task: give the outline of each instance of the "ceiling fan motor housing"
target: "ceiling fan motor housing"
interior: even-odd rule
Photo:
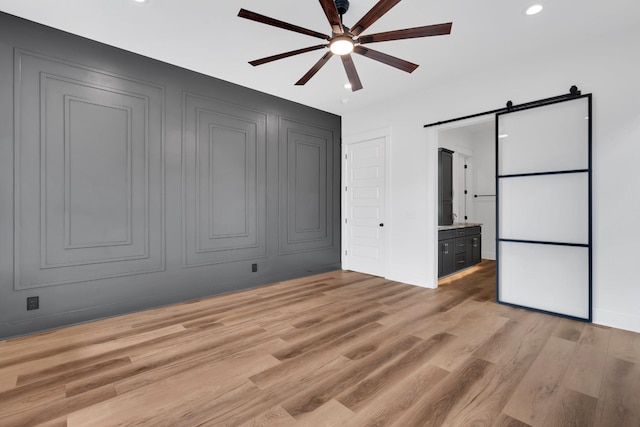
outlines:
[[[348,11],[349,7],[349,1],[347,0],[335,0],[335,2],[336,8],[339,14],[339,15],[343,15]]]

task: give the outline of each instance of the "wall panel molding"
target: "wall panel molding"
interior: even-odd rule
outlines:
[[[193,267],[266,257],[266,114],[194,94],[185,92],[183,96],[183,202],[183,266]]]
[[[325,249],[334,246],[332,213],[334,208],[332,194],[334,174],[333,169],[333,147],[334,135],[333,131],[290,119],[281,117],[279,121],[279,201],[280,218],[279,223],[279,254],[286,254]]]
[[[64,164],[64,242],[63,249],[78,249],[96,247],[128,245],[132,245],[132,207],[134,194],[132,176],[132,115],[133,109],[129,107],[95,102],[64,94],[64,151],[65,155]],[[121,114],[124,121],[121,143],[125,145],[124,150],[126,169],[125,174],[119,177],[124,179],[124,199],[125,205],[120,213],[110,209],[108,213],[100,211],[110,206],[96,206],[85,200],[74,185],[79,181],[71,179],[77,174],[72,171],[72,163],[82,163],[82,155],[75,152],[101,147],[83,147],[85,139],[72,137],[75,122],[90,123],[91,116],[85,117],[76,117],[85,111],[96,107],[102,109],[107,115],[110,111]],[[98,215],[115,214],[117,218],[123,220],[122,228],[114,231],[114,227],[110,227],[110,236],[96,236],[92,239],[87,239],[88,236],[83,236],[83,230],[74,229],[73,218],[92,217],[81,213],[88,208]],[[88,232],[91,233],[93,226],[85,223]],[[81,146],[77,150],[72,147],[74,143]],[[46,210],[46,196],[42,202]],[[117,142],[112,140],[111,144]]]
[[[340,268],[340,117],[335,115],[0,12],[0,237],[0,340],[9,337],[249,288]],[[39,310],[26,310],[26,297],[39,296]]]
[[[15,269],[14,286],[16,290],[97,280],[164,270],[164,153],[164,87],[22,50],[15,48],[15,102],[14,183],[16,228],[14,245]]]

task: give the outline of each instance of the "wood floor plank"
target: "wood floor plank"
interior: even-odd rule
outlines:
[[[497,363],[505,357],[505,348],[508,348],[510,352],[516,350],[512,348],[514,342],[518,342],[518,338],[528,334],[543,322],[537,321],[536,316],[528,315],[530,316],[523,315],[516,318],[512,318],[508,321],[499,329],[474,352],[472,356],[486,360],[493,363]],[[546,334],[543,339],[546,340]]]
[[[86,325],[75,325],[67,328],[27,337],[17,338],[18,343],[14,345],[13,340],[0,351],[0,371],[17,364],[23,364],[32,361],[37,361],[53,355],[71,351],[77,351],[87,346],[106,342],[129,335],[139,334],[139,331],[133,331],[130,325],[104,325],[104,331],[87,330],[79,327]],[[32,342],[25,339],[38,340],[39,345],[35,349]],[[60,336],[56,335],[60,331]]]
[[[298,343],[293,344],[289,347],[282,350],[273,355],[280,360],[284,360],[293,358],[301,354],[323,346],[343,336],[348,334],[352,331],[370,323],[374,323],[384,317],[384,313],[376,310],[375,312],[360,316],[341,323],[336,326],[314,336],[305,339]]]
[[[331,399],[317,409],[312,412],[306,413],[299,417],[296,424],[297,426],[312,427],[328,427],[343,426],[353,417],[354,413],[344,406],[335,400]]]
[[[0,427],[35,426],[236,426],[416,426],[486,427],[591,426],[597,427],[640,426],[640,334],[564,319],[495,303],[495,263],[485,260],[473,268],[440,281],[438,289],[422,288],[350,271],[334,271],[238,292],[111,318],[0,342]]]
[[[553,332],[553,336],[567,340],[572,341],[578,341],[582,334],[585,323],[579,322],[569,319],[562,318],[558,320],[558,324]]]
[[[296,425],[296,420],[287,413],[281,406],[278,405],[273,407],[252,419],[240,425],[239,427],[290,427]]]
[[[446,332],[454,335],[455,339],[451,340],[446,347],[433,358],[430,363],[448,371],[453,371],[467,361],[472,353],[476,351],[482,343],[495,334],[509,319],[497,316],[485,316],[473,318],[463,318],[463,324],[467,322],[475,322],[474,329],[469,331],[468,326],[464,327],[457,325]]]
[[[367,402],[371,400],[379,393],[385,389],[401,381],[401,379],[409,375],[420,366],[430,361],[447,343],[453,339],[452,335],[444,333],[437,334],[418,344],[395,362],[374,373],[338,395],[337,400],[346,407],[354,411],[358,410],[365,406]]]
[[[303,373],[299,376],[269,387],[254,395],[240,399],[229,396],[227,401],[225,396],[218,401],[201,405],[197,412],[201,418],[207,420],[202,422],[202,426],[236,426],[256,416],[271,407],[277,402],[282,402],[287,396],[296,395],[320,382],[325,378],[330,377],[345,369],[351,363],[343,357],[339,357],[330,361],[319,369]]]
[[[609,344],[611,332],[609,328],[604,328],[591,325],[585,325],[572,358],[564,380],[563,385],[573,390],[593,397],[597,399],[600,394],[600,390],[604,374],[605,365]]]
[[[102,375],[98,373],[90,378],[68,382],[66,389],[69,396],[85,392],[90,389],[111,383],[116,384],[122,390],[135,388],[146,385],[152,380],[142,375],[148,372],[154,372],[154,380],[162,379],[177,373],[185,371],[196,367],[202,363],[202,359],[213,356],[211,353],[213,348],[218,353],[225,348],[229,349],[230,345],[244,339],[261,335],[263,330],[256,328],[246,330],[237,331],[227,334],[215,334],[216,338],[210,338],[206,341],[194,340],[185,341],[179,340],[173,348],[159,353],[155,352],[150,356],[137,360],[129,366],[125,366]],[[203,334],[195,334],[195,338],[204,338]],[[189,354],[190,358],[184,358],[182,354]]]
[[[230,362],[225,363],[215,362],[151,383],[147,386],[123,393],[118,390],[118,396],[82,411],[77,411],[69,415],[68,420],[69,426],[85,426],[135,425],[143,422],[148,425],[160,425],[170,420],[177,422],[185,421],[182,413],[189,413],[184,406],[184,402],[196,403],[213,400],[227,391],[234,388],[237,380],[242,378],[248,373],[254,373],[280,363],[269,355],[259,355],[249,354],[248,357],[239,357]],[[126,408],[145,408],[147,412],[142,419],[131,420]],[[125,410],[114,413],[113,407],[125,408]],[[195,383],[201,384],[198,388],[191,387]],[[202,378],[210,378],[210,381],[202,381]],[[175,394],[175,390],[180,390],[180,395]]]
[[[105,359],[112,358],[110,352],[113,351],[121,351],[122,348],[147,343],[157,339],[161,339],[176,334],[184,332],[185,328],[179,325],[163,328],[153,331],[147,331],[140,334],[128,336],[108,342],[95,344],[76,350],[72,350],[62,353],[49,355],[43,358],[12,366],[11,368],[7,368],[9,373],[17,374],[18,376],[37,375],[41,378],[66,372],[96,364]]]
[[[286,341],[291,342],[302,339],[308,339],[309,336],[315,336],[331,330],[335,327],[344,327],[347,321],[354,320],[377,311],[375,321],[385,316],[379,309],[380,305],[375,303],[365,303],[354,306],[352,305],[347,305],[343,308],[339,307],[329,307],[324,311],[315,309],[313,318],[304,318],[300,321],[293,324],[295,329],[289,333],[281,334],[280,337]]]
[[[149,385],[195,369],[204,364],[215,363],[232,365],[238,358],[255,354],[264,355],[268,361],[272,359],[271,352],[272,344],[280,348],[281,344],[280,340],[262,336],[249,337],[243,344],[233,343],[222,345],[209,351],[205,349],[194,355],[171,355],[166,359],[162,359],[162,363],[155,361],[142,361],[154,367],[149,369],[149,365],[142,365],[139,370],[132,374],[112,380],[119,394],[123,394]],[[244,373],[251,376],[255,371],[250,367]],[[269,369],[263,365],[262,369]]]
[[[17,382],[17,375],[15,374],[3,373],[0,369],[0,393],[4,392],[5,391],[13,389],[16,386]]]
[[[535,313],[525,313],[518,321],[512,320],[506,324],[493,338],[487,341],[476,351],[475,355],[484,357],[496,365],[481,391],[475,396],[473,401],[459,411],[456,415],[456,422],[460,425],[492,425],[502,418],[504,407],[531,367],[546,343],[555,326],[554,318],[547,316],[540,316]],[[501,353],[496,352],[498,347],[502,349]]]
[[[379,394],[375,399],[371,401],[367,410],[361,410],[345,424],[345,427],[374,426],[389,426],[416,404],[426,391],[434,387],[442,380],[448,376],[449,372],[429,364],[420,367],[410,376],[406,377],[403,381],[388,389]]]
[[[328,401],[334,396],[354,385],[385,364],[409,351],[422,340],[412,336],[407,336],[391,342],[365,357],[354,362],[344,371],[319,383],[310,389],[284,402],[282,406],[293,416],[297,417],[305,413],[313,411]]]
[[[472,359],[435,386],[430,392],[426,393],[423,399],[416,405],[412,407],[392,425],[397,427],[412,426],[436,427],[443,426],[446,418],[452,415],[456,415],[452,411],[456,405],[472,388],[479,380],[483,378],[493,365],[486,361],[479,359]]]
[[[539,424],[558,395],[560,384],[567,370],[570,358],[577,343],[552,336],[547,341],[545,346],[511,397],[503,411],[513,418],[531,425]]]
[[[576,391],[564,387],[558,394],[558,398],[554,400],[548,412],[541,423],[537,423],[534,427],[592,427],[595,421],[595,415],[598,399]]]
[[[66,416],[58,418],[51,420],[49,420],[43,423],[36,424],[35,427],[67,427],[67,420]]]
[[[618,329],[612,329],[610,343],[609,354],[613,357],[637,364],[640,364],[640,334]]]
[[[15,391],[11,395],[3,394],[0,398],[0,414],[2,414],[2,422],[9,426],[14,426],[29,425],[29,420],[40,420],[42,415],[59,406],[66,406],[65,394],[63,385],[58,387],[33,390],[23,393],[18,389],[10,390]],[[46,419],[42,419],[40,422],[46,421]],[[35,425],[35,422],[30,423]]]
[[[522,422],[518,420],[512,418],[505,414],[501,414],[494,424],[492,424],[492,427],[533,427],[528,424]]]
[[[640,365],[615,357],[609,356],[606,362],[604,378],[600,396],[598,402],[595,426],[636,427],[640,425]],[[615,349],[617,355],[620,349]]]
[[[284,360],[278,365],[254,375],[249,378],[260,387],[265,387],[281,381],[286,378],[293,375],[297,375],[301,372],[313,370],[326,363],[326,361],[340,356],[345,348],[356,345],[368,339],[379,330],[382,326],[374,322],[363,326],[329,343],[324,347],[306,352],[297,357]]]

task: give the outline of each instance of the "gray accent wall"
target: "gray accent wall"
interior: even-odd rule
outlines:
[[[249,288],[287,279],[340,268],[340,117],[4,14],[0,13],[0,338],[35,332],[103,317]],[[27,312],[26,299],[38,295],[41,308]],[[212,52],[212,61],[224,61]]]

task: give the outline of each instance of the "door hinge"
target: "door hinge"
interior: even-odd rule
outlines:
[[[466,163],[464,166],[464,169],[467,169],[468,167],[468,166]]]
[[[466,190],[464,190],[464,194],[467,195],[468,193],[468,191]]]
[[[345,250],[345,257],[347,254],[347,250]]]
[[[348,154],[345,154],[345,159],[348,159]]]
[[[348,219],[346,217],[345,219],[345,223],[348,223]]]
[[[349,187],[345,186],[345,192],[349,189],[347,188]]]

